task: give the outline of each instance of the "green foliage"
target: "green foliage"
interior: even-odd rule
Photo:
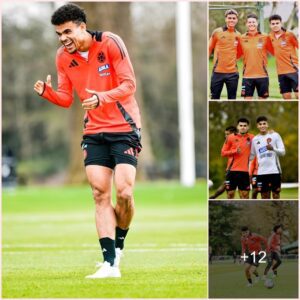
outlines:
[[[241,234],[241,226],[247,226],[250,230],[250,231],[261,235],[268,239],[274,226],[281,223],[288,232],[288,234],[282,237],[282,245],[291,243],[298,239],[298,201],[252,201],[248,202],[242,201],[210,201],[209,206],[209,226],[210,230],[209,237],[209,243],[213,250],[214,255],[230,255],[235,250],[239,255],[241,252],[241,244],[240,240]]]
[[[224,141],[224,132],[225,128],[231,125],[236,125],[237,120],[241,117],[245,117],[249,119],[250,123],[250,132],[257,135],[256,122],[256,118],[261,115],[268,116],[270,129],[272,129],[280,134],[285,145],[286,151],[286,155],[280,158],[281,165],[283,174],[282,178],[283,182],[298,182],[298,102],[284,102],[262,101],[240,102],[224,101],[222,102],[210,102],[209,123],[209,177],[216,185],[220,185],[224,180],[224,173],[226,168],[227,158],[221,158],[220,152]],[[288,119],[290,122],[286,123]]]

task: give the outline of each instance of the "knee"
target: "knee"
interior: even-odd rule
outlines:
[[[110,202],[110,195],[109,191],[106,190],[101,187],[97,186],[95,186],[92,188],[93,196],[94,200],[96,205],[108,203]]]
[[[133,197],[133,193],[131,188],[129,187],[125,187],[117,190],[117,200],[119,205],[126,205],[126,206],[132,203]]]

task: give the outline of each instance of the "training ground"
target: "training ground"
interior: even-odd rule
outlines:
[[[135,190],[136,214],[125,243],[125,254],[121,262],[122,278],[88,280],[83,277],[96,271],[94,262],[102,260],[94,222],[94,206],[89,186],[75,187],[29,187],[8,191],[3,190],[2,207],[3,220],[2,225],[2,298],[160,298],[206,298],[207,294],[207,206],[206,183],[199,183],[193,188],[184,188],[172,181],[162,183],[138,183]]]
[[[268,289],[264,286],[264,282],[262,280],[255,284],[251,287],[247,287],[247,282],[244,271],[244,265],[238,263],[234,264],[233,259],[229,261],[213,261],[213,263],[209,265],[209,297],[214,298],[293,298],[298,298],[298,260],[283,260],[282,264],[278,269],[278,276],[274,280],[275,285],[272,289]],[[266,265],[262,263],[258,268],[259,275],[262,276]]]

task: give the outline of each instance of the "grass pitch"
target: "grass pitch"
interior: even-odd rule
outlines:
[[[274,286],[272,289],[268,289],[264,286],[264,282],[262,280],[257,283],[255,283],[253,287],[247,287],[247,281],[244,272],[244,265],[235,264],[231,261],[221,262],[213,262],[209,267],[209,297],[214,298],[273,298],[271,299],[280,298],[294,298],[298,299],[298,262],[295,260],[283,260],[282,264],[278,269],[278,277],[274,279]],[[258,273],[262,276],[266,264],[261,264],[258,269]]]
[[[193,188],[183,188],[178,183],[167,183],[137,184],[135,191],[136,207],[136,214],[125,243],[125,255],[121,262],[122,279],[87,280],[83,277],[96,271],[94,266],[96,261],[102,261],[94,224],[94,210],[91,192],[89,186],[52,188],[38,187],[19,188],[14,191],[4,191],[2,202],[3,221],[2,252],[2,298],[9,298],[145,298],[207,298],[207,216],[206,183],[199,183]]]

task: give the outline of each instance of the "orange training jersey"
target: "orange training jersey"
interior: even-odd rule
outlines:
[[[265,247],[266,252],[269,252],[267,241],[267,239],[262,236],[259,235],[254,233],[250,233],[248,237],[243,237],[241,238],[242,250],[242,254],[247,253],[251,254],[249,253],[255,252],[255,253],[257,256],[262,249],[261,243],[262,244],[263,243]]]
[[[298,72],[298,57],[296,52],[296,48],[298,48],[298,40],[292,32],[284,31],[280,36],[276,38],[275,34],[272,32],[268,35],[274,49],[274,53],[276,60],[277,71],[278,75]]]
[[[237,65],[237,51],[238,41],[240,36],[240,32],[230,30],[226,27],[221,27],[214,30],[210,39],[209,44],[209,56],[214,50],[214,56],[213,65],[214,63],[213,71],[220,73],[234,73],[238,72]]]
[[[273,232],[268,241],[268,245],[270,249],[270,251],[276,252],[280,252],[281,240],[281,235],[274,232]]]
[[[249,171],[249,175],[252,176],[256,176],[258,173],[258,161],[256,155],[253,160],[250,162]]]
[[[243,78],[261,78],[268,77],[267,68],[267,51],[270,46],[270,43],[268,43],[267,35],[263,34],[259,32],[253,35],[247,32],[241,36],[239,45],[238,46],[238,53],[240,49],[243,56]]]
[[[129,56],[123,41],[116,35],[109,32],[93,32],[87,31],[92,35],[93,40],[88,53],[88,59],[83,58],[78,52],[71,54],[62,46],[57,50],[56,62],[58,77],[58,88],[56,92],[50,87],[46,86],[42,96],[54,104],[65,107],[69,107],[73,101],[73,87],[82,101],[91,97],[93,95],[89,93],[85,89],[96,91],[100,102],[105,104],[99,106],[95,109],[86,111],[84,119],[84,134],[93,134],[103,132],[129,132],[141,127],[140,114],[138,106],[134,96],[136,85],[135,76]]]
[[[226,139],[221,151],[221,156],[228,157],[228,161],[226,171],[236,171],[249,172],[249,160],[251,148],[251,142],[254,136],[253,134],[247,133],[243,135],[239,134],[230,134]],[[238,149],[240,149],[240,153],[238,153]]]

